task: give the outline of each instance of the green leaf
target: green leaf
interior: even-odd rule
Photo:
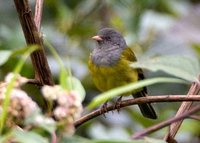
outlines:
[[[195,51],[195,52],[199,59],[200,59],[200,43],[192,43],[192,47]]]
[[[35,112],[31,114],[31,115],[27,117],[25,121],[26,125],[34,125],[36,127],[41,127],[39,128],[43,129],[51,134],[53,132],[56,130],[56,123],[53,119],[49,117],[45,117],[45,116],[41,114],[41,111],[35,111]],[[38,122],[38,117],[40,120],[40,122]]]
[[[65,89],[71,90],[72,89],[72,85],[71,82],[67,82],[67,77],[68,79],[69,75],[63,66],[59,67],[61,68],[60,72],[59,81],[61,86]]]
[[[14,130],[13,133],[14,136],[18,142],[23,143],[48,143],[48,140],[40,135],[34,132],[28,132],[20,130]]]
[[[158,83],[186,83],[186,81],[180,79],[174,78],[156,77],[158,78],[147,79],[139,81],[135,83],[131,83],[124,86],[118,87],[110,90],[99,95],[91,101],[91,102],[87,107],[88,109],[92,109],[101,104],[116,96],[123,95],[121,94],[126,93],[130,91],[134,91],[143,87],[146,86]]]
[[[7,61],[11,55],[12,53],[12,51],[8,50],[0,50],[0,55],[1,59],[0,62],[0,66],[4,64],[6,61],[7,63]]]
[[[12,132],[8,132],[8,133],[0,136],[0,143],[4,143],[8,142],[8,139],[9,141],[12,136]]]
[[[166,143],[166,141],[162,140],[155,139],[153,138],[145,137],[144,140],[144,142],[149,143]]]
[[[92,142],[93,143],[147,143],[143,140],[129,141],[125,140],[127,141],[119,140],[97,140]]]
[[[71,137],[63,137],[60,143],[166,143],[166,142],[162,140],[152,139],[154,138],[149,138],[145,137],[144,139],[138,140],[117,140],[113,139],[107,140],[103,139],[101,140],[97,139],[99,140],[95,139],[96,140],[90,140],[77,136],[73,136]]]
[[[82,137],[77,136],[74,136],[70,137],[64,137],[62,138],[60,143],[94,143],[90,140]]]
[[[76,78],[72,76],[70,77],[69,77],[66,79],[67,83],[71,84],[71,89],[78,92],[81,98],[81,101],[83,101],[85,97],[86,93],[85,90],[82,85],[80,81],[81,80],[79,80]]]
[[[178,77],[191,82],[198,81],[198,76],[200,69],[199,63],[197,59],[185,56],[163,56],[161,57],[154,57],[149,59],[145,59],[145,60],[132,63],[131,66],[134,68],[142,68],[147,69],[153,71],[162,71],[174,76]]]
[[[26,52],[28,47],[25,47],[20,49],[14,50],[10,51],[12,50],[0,50],[0,55],[1,59],[0,62],[0,66],[6,63],[10,57],[14,57],[18,55],[21,55]]]
[[[100,140],[92,141],[92,143],[167,143],[165,141],[161,140],[159,140],[151,138],[144,138],[146,139],[134,140],[127,141],[119,140]]]

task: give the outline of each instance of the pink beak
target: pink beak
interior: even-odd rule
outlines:
[[[102,41],[103,40],[100,36],[96,35],[98,36],[93,36],[92,39],[98,41]]]

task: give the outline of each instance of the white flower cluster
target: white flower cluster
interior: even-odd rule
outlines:
[[[28,82],[28,79],[24,77],[20,76],[22,75],[17,74],[16,77],[16,79],[14,87],[19,87],[24,84]],[[5,78],[5,82],[8,83],[10,82],[15,75],[14,73],[8,73],[6,77]]]
[[[66,135],[71,135],[75,132],[74,124],[73,124],[76,119],[80,117],[82,111],[82,107],[81,100],[79,93],[75,91],[70,91],[64,90],[61,86],[57,85],[53,86],[48,86],[46,85],[42,87],[42,93],[45,99],[50,102],[56,103],[51,110],[46,117],[41,111],[38,105],[28,96],[26,92],[20,89],[22,85],[28,82],[28,79],[19,75],[20,74],[9,73],[5,78],[4,82],[0,82],[0,114],[4,112],[2,108],[6,98],[9,103],[6,110],[7,114],[5,123],[5,127],[8,128],[17,127],[15,126],[23,127],[34,126],[47,125],[52,126],[48,129],[54,128],[58,121],[61,129],[63,129]],[[14,85],[11,90],[7,87],[14,81]],[[10,90],[9,94],[6,93]]]
[[[73,122],[80,117],[82,110],[82,106],[80,96],[77,91],[67,91],[58,85],[53,86],[49,86],[45,85],[44,87],[43,85],[42,92],[44,97],[49,100],[56,101],[57,105],[53,111],[53,114],[56,119],[56,120],[65,122],[65,130],[68,134],[74,132],[74,129]]]
[[[6,125],[9,127],[17,125],[23,125],[24,121],[24,119],[30,115],[30,114],[39,109],[38,105],[28,96],[26,92],[20,89],[20,86],[25,83],[26,83],[27,79],[18,75],[14,84],[14,88],[12,88],[11,92],[8,96],[10,97],[6,97],[6,91],[7,93],[8,88],[7,88],[9,83],[14,76],[14,74],[13,73],[9,73],[5,78],[5,81],[1,83],[0,84],[0,106],[1,110],[0,112],[3,112],[3,103],[5,102],[5,98],[8,98],[10,102],[7,108],[7,113],[8,115],[6,121]]]

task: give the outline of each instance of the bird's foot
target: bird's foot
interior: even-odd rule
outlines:
[[[115,103],[114,109],[117,109],[118,113],[119,113],[121,106],[122,96],[120,96]]]
[[[106,119],[105,113],[109,111],[107,109],[108,101],[106,101],[102,106],[100,111],[101,113],[99,114],[103,114],[103,115]]]

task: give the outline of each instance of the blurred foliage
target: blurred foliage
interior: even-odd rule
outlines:
[[[183,56],[162,56],[160,57],[153,57],[149,59],[148,58],[143,60],[144,61],[140,61],[132,63],[131,66],[134,68],[138,68],[147,69],[155,72],[156,71],[162,71],[169,74],[183,79],[192,82],[198,82],[198,77],[200,69],[200,65],[198,60],[194,58]],[[183,63],[185,64],[182,64]]]
[[[44,36],[53,46],[58,53],[66,68],[70,65],[73,75],[79,79],[83,85],[86,91],[86,97],[83,103],[86,106],[98,92],[93,84],[87,68],[87,62],[89,54],[95,45],[91,38],[101,27],[112,27],[123,33],[128,45],[134,50],[138,58],[142,61],[147,58],[151,58],[159,56],[186,56],[198,61],[200,58],[200,5],[198,0],[91,0],[61,0],[57,1],[53,0],[46,0],[44,6],[44,10],[41,29]],[[77,134],[88,138],[115,139],[125,139],[133,133],[157,122],[173,116],[180,104],[174,103],[163,103],[154,105],[158,113],[162,117],[157,121],[149,122],[140,115],[135,107],[131,107],[127,109],[123,109],[120,114],[106,114],[106,118],[98,118],[77,130]],[[13,51],[25,46],[25,42],[20,24],[14,5],[13,1],[0,1],[0,14],[1,18],[0,25],[0,50],[9,50]],[[186,94],[189,86],[176,84],[158,84],[148,87],[149,95],[170,94]],[[196,121],[191,120],[188,122],[184,122],[183,127],[176,138],[181,142],[192,142],[198,140],[199,132],[199,124],[196,124]],[[1,59],[0,76],[1,81],[7,73],[13,70],[13,67],[19,59],[18,57],[12,57],[5,63],[10,53],[0,52]],[[46,51],[48,59],[55,81],[59,81],[60,68],[55,58],[47,48]],[[28,59],[22,70],[21,74],[33,79],[34,72],[29,60]],[[146,77],[169,76],[168,74],[161,72],[150,72],[146,71]],[[154,135],[154,137],[162,138],[166,130],[161,130]],[[34,7],[35,1],[30,0],[31,5]],[[193,68],[191,65],[185,68]],[[33,88],[27,90],[31,92]],[[191,128],[193,129],[191,133]]]
[[[162,83],[185,83],[185,84],[187,83],[183,80],[178,79],[174,78],[168,78],[158,77],[156,78],[146,79],[139,81],[135,83],[130,83],[126,85],[120,87],[116,87],[116,88],[110,90],[98,95],[87,107],[88,109],[92,109],[108,101],[117,96],[123,95],[125,93],[133,91],[137,91],[139,89],[143,88],[143,87],[155,84]],[[180,75],[186,75],[181,73]],[[178,75],[179,77],[179,74]]]

